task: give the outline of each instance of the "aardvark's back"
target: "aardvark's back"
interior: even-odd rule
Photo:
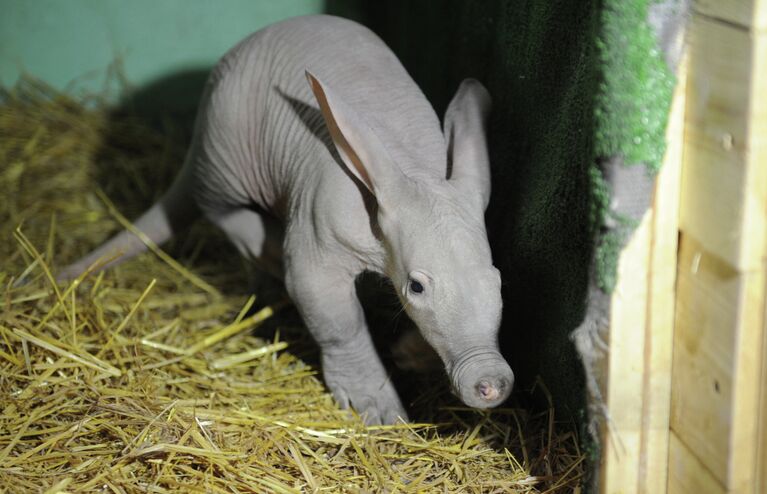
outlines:
[[[301,194],[316,185],[317,173],[343,174],[342,168],[334,164],[331,140],[305,77],[307,68],[316,74],[367,120],[397,164],[418,163],[421,170],[402,170],[408,174],[434,173],[436,177],[444,178],[445,148],[438,118],[426,99],[388,47],[368,29],[351,21],[329,16],[306,16],[287,20],[265,28],[244,40],[223,57],[212,74],[208,89],[210,100],[204,101],[198,118],[199,158],[210,162],[197,164],[201,206],[230,206],[220,201],[234,202],[238,205],[252,202],[284,218],[295,194]],[[339,174],[339,186],[350,189],[354,184]],[[232,190],[230,195],[221,197],[220,190]]]

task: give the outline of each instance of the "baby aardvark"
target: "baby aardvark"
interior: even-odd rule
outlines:
[[[201,103],[194,138],[182,170],[167,194],[134,223],[158,244],[202,214],[222,229],[244,256],[263,261],[274,242],[282,248],[281,270],[289,294],[321,350],[324,380],[341,406],[353,406],[371,424],[394,422],[407,414],[376,353],[355,290],[355,276],[368,269],[390,278],[406,311],[442,359],[456,394],[470,407],[485,408],[498,405],[508,397],[514,380],[510,367],[498,351],[497,336],[502,307],[500,274],[493,265],[483,217],[491,192],[485,122],[492,102],[481,83],[468,79],[462,82],[446,113],[443,133],[436,113],[395,56],[375,34],[357,23],[329,16],[307,16],[280,22],[254,33],[229,51],[214,68]],[[74,278],[103,256],[123,252],[122,261],[146,249],[142,241],[125,230],[88,255],[63,270],[60,278]],[[278,218],[283,226],[277,239],[270,238],[270,218]]]

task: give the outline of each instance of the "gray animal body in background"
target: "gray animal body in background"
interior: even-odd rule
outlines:
[[[281,271],[288,292],[320,348],[324,381],[342,407],[353,406],[370,423],[391,423],[408,416],[375,350],[355,290],[355,277],[366,269],[390,278],[406,311],[443,361],[455,392],[468,406],[484,408],[498,405],[507,398],[513,385],[513,372],[498,351],[497,336],[502,310],[500,274],[493,266],[483,217],[491,191],[485,129],[491,98],[479,81],[464,80],[446,112],[443,134],[437,115],[395,56],[370,30],[354,22],[329,16],[309,16],[287,20],[258,31],[238,44],[221,59],[210,77],[197,118],[194,138],[182,170],[166,195],[135,222],[135,226],[159,244],[201,214],[222,229],[243,255],[258,260],[274,257],[268,233],[274,217],[282,224],[274,243],[280,247],[283,263],[272,271]],[[60,278],[73,278],[106,256],[122,252],[122,261],[146,249],[142,242],[126,230],[62,272]]]

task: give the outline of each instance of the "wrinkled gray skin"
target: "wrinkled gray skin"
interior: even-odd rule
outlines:
[[[354,277],[368,269],[390,278],[407,313],[442,359],[456,394],[470,407],[495,407],[507,398],[513,385],[513,372],[498,351],[497,334],[502,310],[500,273],[493,267],[483,218],[491,190],[485,133],[491,98],[478,81],[464,80],[446,112],[444,135],[437,115],[391,51],[370,30],[350,21],[328,16],[311,16],[287,20],[254,33],[227,53],[212,72],[199,112],[195,136],[183,169],[169,192],[134,224],[158,244],[201,213],[222,229],[243,254],[283,273],[286,287],[321,350],[325,382],[341,406],[353,406],[370,424],[394,422],[407,414],[375,351],[355,290]],[[60,278],[73,278],[107,255],[123,252],[122,261],[144,250],[144,244],[126,231],[61,272]],[[281,249],[282,266],[273,262]],[[279,219],[284,228],[276,227],[270,217]]]

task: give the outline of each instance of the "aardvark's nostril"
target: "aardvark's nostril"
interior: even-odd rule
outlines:
[[[483,380],[477,385],[477,389],[481,398],[488,401],[493,401],[497,399],[500,395],[499,390],[488,381]]]
[[[510,393],[514,382],[513,372],[495,347],[474,347],[465,351],[455,359],[453,365],[447,365],[455,394],[468,406],[483,409],[497,406],[503,402]]]

